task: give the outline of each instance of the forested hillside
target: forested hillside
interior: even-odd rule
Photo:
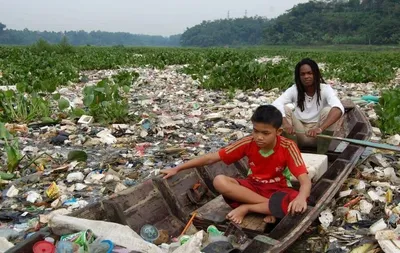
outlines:
[[[248,45],[258,45],[263,43],[263,32],[268,20],[260,17],[251,17],[247,18],[225,19],[211,21],[204,21],[200,24],[186,30],[181,37],[181,46],[199,46],[203,47],[214,46]]]
[[[400,0],[353,0],[345,1],[335,0],[333,1],[312,1],[298,5],[285,14],[272,21],[267,27],[264,34],[266,44],[373,44],[377,45],[384,44],[400,44]]]
[[[297,5],[275,19],[269,20],[265,18],[245,18],[208,21],[187,29],[181,36],[181,46],[225,46],[246,45],[279,44],[305,45],[310,44],[372,44],[376,45],[400,43],[400,0],[332,0],[330,1],[312,1]]]
[[[146,35],[117,32],[112,32],[94,31],[90,32],[80,31],[54,32],[46,32],[31,31],[27,29],[20,31],[18,30],[6,29],[6,25],[0,23],[0,44],[19,45],[27,45],[32,44],[41,39],[48,41],[50,43],[58,43],[63,39],[64,35],[72,45],[87,45],[106,46],[121,45],[144,46],[179,46],[180,40],[180,35],[175,35],[167,37],[159,36]]]

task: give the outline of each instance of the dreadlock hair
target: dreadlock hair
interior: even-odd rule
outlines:
[[[321,96],[321,89],[320,84],[325,82],[321,75],[319,68],[316,62],[309,58],[304,58],[296,65],[295,70],[295,80],[298,93],[297,102],[297,106],[302,110],[300,111],[304,111],[305,94],[305,90],[303,85],[300,79],[300,70],[301,66],[305,65],[309,65],[311,68],[313,73],[313,77],[315,90],[317,94],[317,106],[321,105],[320,104]]]

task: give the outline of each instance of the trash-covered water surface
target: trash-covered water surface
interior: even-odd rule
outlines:
[[[302,242],[298,242],[292,247],[301,248],[306,252],[383,252],[400,252],[400,246],[399,235],[400,229],[398,223],[400,219],[400,205],[399,178],[395,173],[400,167],[400,154],[395,154],[392,152],[385,152],[374,150],[367,148],[363,158],[355,169],[343,185],[334,200],[321,212],[319,217],[309,229],[302,237]]]
[[[134,123],[102,125],[87,114],[76,120],[63,119],[60,123],[20,124],[7,123],[3,126],[17,137],[19,154],[25,161],[20,168],[12,173],[0,172],[0,182],[2,191],[0,207],[0,238],[5,238],[0,244],[6,248],[17,242],[24,240],[30,234],[44,226],[53,218],[48,214],[58,210],[60,215],[64,215],[96,201],[133,186],[154,175],[161,169],[172,167],[188,159],[217,149],[250,133],[250,116],[258,105],[271,103],[283,92],[277,88],[267,91],[259,89],[247,91],[236,90],[234,94],[227,92],[202,89],[199,82],[180,72],[181,66],[168,66],[163,70],[144,68],[134,68],[122,69],[139,73],[139,77],[131,87],[129,93],[129,115]],[[334,202],[324,210],[309,231],[313,236],[302,242],[303,247],[315,252],[349,252],[356,249],[361,250],[353,252],[379,252],[372,250],[380,248],[389,253],[392,247],[399,247],[397,225],[400,219],[399,174],[400,156],[393,153],[367,149],[362,160],[343,186]],[[362,108],[372,122],[378,118],[374,110],[375,102],[362,97],[366,95],[380,96],[375,84],[352,84],[331,80],[331,85],[342,99],[351,99]],[[85,86],[92,85],[122,70],[87,71],[80,73],[88,80],[60,89],[59,93],[74,105],[83,104],[82,90]],[[400,145],[400,135],[384,137],[375,127],[372,141]],[[3,165],[7,165],[6,156],[2,156]],[[50,246],[44,242],[43,247]]]

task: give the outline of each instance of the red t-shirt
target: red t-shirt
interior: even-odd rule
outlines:
[[[252,136],[247,136],[237,141],[230,145],[219,150],[219,155],[222,161],[228,165],[241,159],[246,156],[248,159],[248,164],[252,174],[249,175],[248,178],[262,183],[277,183],[285,187],[290,186],[290,173],[284,170],[288,168],[295,178],[304,173],[308,173],[300,152],[295,142],[289,139],[277,135],[277,140],[274,149],[269,152],[269,155],[262,155]]]

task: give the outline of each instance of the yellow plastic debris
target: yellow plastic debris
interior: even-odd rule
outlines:
[[[48,187],[46,191],[46,195],[51,199],[54,199],[58,197],[59,193],[59,188],[55,182],[52,182],[50,186]]]
[[[368,243],[353,249],[350,253],[366,253],[371,250],[374,246],[374,244]]]
[[[391,189],[388,189],[385,196],[386,202],[386,203],[390,204],[392,202],[393,198],[393,193]]]

